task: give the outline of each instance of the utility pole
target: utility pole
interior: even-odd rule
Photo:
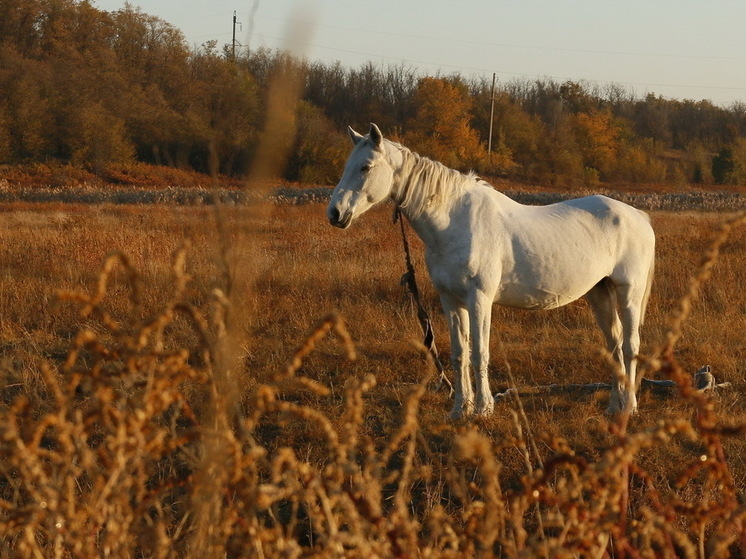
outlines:
[[[490,122],[489,127],[488,150],[488,155],[491,164],[492,158],[492,145],[493,125],[494,109],[495,93],[496,77],[496,73],[493,73],[492,85],[491,92],[491,99]]]
[[[233,23],[232,46],[232,57],[235,62],[236,56],[236,25],[242,25],[242,22],[237,22],[237,18],[236,11],[234,11],[233,16]]]

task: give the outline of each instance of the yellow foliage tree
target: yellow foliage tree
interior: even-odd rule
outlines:
[[[593,109],[588,112],[582,112],[575,115],[575,135],[585,166],[595,169],[602,174],[607,173],[615,164],[619,145],[618,130],[614,124],[612,114],[608,111],[601,111]]]
[[[71,142],[72,154],[71,159],[73,163],[80,164],[86,163],[98,168],[110,163],[128,163],[134,159],[134,148],[128,138],[124,121],[112,114],[99,103],[95,104],[81,109],[73,123],[76,129],[74,138]]]
[[[415,150],[448,166],[456,168],[477,168],[485,161],[486,151],[480,141],[479,135],[470,125],[470,114],[471,102],[466,87],[455,81],[442,78],[426,77],[420,80],[415,94],[416,116],[408,125],[408,132],[405,139]]]

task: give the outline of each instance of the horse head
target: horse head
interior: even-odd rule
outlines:
[[[342,177],[333,192],[327,211],[327,216],[331,224],[337,227],[346,228],[359,216],[375,205],[385,200],[391,193],[394,171],[387,157],[383,137],[380,130],[375,124],[371,124],[369,132],[364,137],[348,126],[348,133],[354,146],[347,160]]]

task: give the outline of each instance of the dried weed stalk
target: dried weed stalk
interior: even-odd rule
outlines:
[[[173,265],[173,292],[157,315],[145,319],[138,299],[140,277],[124,255],[114,254],[105,261],[95,293],[65,293],[62,298],[78,303],[89,324],[76,336],[66,361],[41,368],[45,388],[18,397],[0,411],[0,555],[23,557],[519,557],[726,557],[746,550],[745,509],[722,445],[723,437],[743,436],[746,426],[725,423],[708,397],[693,389],[672,354],[685,316],[730,229],[746,221],[743,216],[725,225],[693,279],[663,347],[644,364],[679,382],[682,396],[693,409],[692,419],[662,416],[655,426],[637,429],[628,416],[612,423],[613,441],[595,460],[577,455],[566,441],[539,442],[518,399],[513,440],[497,441],[482,432],[484,421],[454,427],[423,421],[431,362],[403,405],[400,426],[388,435],[373,437],[367,428],[376,381],[372,375],[348,378],[339,408],[330,404],[335,397],[329,387],[303,374],[304,361],[324,338],[333,332],[352,360],[357,353],[342,319],[331,314],[307,335],[286,367],[252,387],[241,414],[226,406],[226,391],[239,389],[217,373],[228,329],[225,322],[231,302],[220,291],[213,294],[212,312],[206,313],[186,302],[185,248],[176,254]],[[643,450],[682,441],[699,450],[681,467],[673,487],[662,487],[638,459]],[[122,267],[131,308],[126,317],[111,316],[106,305],[115,268]],[[519,448],[526,470],[518,485],[505,486],[501,450]],[[284,427],[304,424],[314,446],[326,445],[322,460],[283,438]],[[197,340],[195,347],[173,347],[168,332],[177,319],[186,322]]]

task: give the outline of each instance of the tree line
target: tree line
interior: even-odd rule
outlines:
[[[385,134],[452,167],[520,180],[567,187],[609,184],[733,185],[746,183],[746,103],[722,107],[705,100],[671,100],[652,94],[639,98],[622,86],[524,79],[498,84],[493,97],[491,79],[449,75],[425,76],[405,65],[382,66],[368,63],[356,68],[295,58],[284,52],[258,49],[232,56],[231,50],[212,41],[192,49],[179,29],[130,5],[116,12],[101,11],[86,0],[0,0],[0,164],[54,161],[97,168],[137,161],[232,175],[245,173],[254,156],[268,107],[268,90],[272,77],[282,71],[300,81],[302,93],[295,107],[296,132],[284,179],[329,184],[337,180],[349,149],[344,128],[349,124],[366,131],[369,121],[377,122]]]

